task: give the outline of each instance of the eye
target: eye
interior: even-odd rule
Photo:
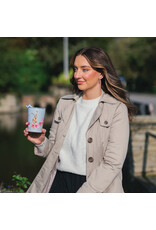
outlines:
[[[87,69],[83,69],[83,72],[87,72],[89,70]]]
[[[73,70],[73,72],[76,72],[77,70],[78,69],[74,67]]]

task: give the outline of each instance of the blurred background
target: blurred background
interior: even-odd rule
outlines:
[[[64,95],[72,92],[71,85],[69,80],[72,75],[72,71],[69,66],[69,61],[74,52],[83,47],[90,46],[98,46],[104,49],[109,55],[124,86],[128,90],[131,101],[137,106],[137,114],[136,119],[130,124],[131,132],[127,157],[123,169],[123,183],[125,192],[156,192],[156,93],[156,38],[152,37],[141,37],[137,38],[131,37],[122,38],[114,37],[74,37],[64,38],[60,37],[34,38],[26,37],[2,38],[1,36],[0,41],[0,154],[1,158],[0,163],[0,190],[6,189],[11,191],[11,187],[13,182],[12,175],[20,175],[21,181],[25,176],[31,183],[45,160],[33,154],[33,144],[27,141],[23,134],[24,127],[27,120],[27,112],[25,105],[31,104],[32,106],[45,107],[46,113],[44,126],[47,130],[47,137],[51,125],[54,109],[59,98]]]

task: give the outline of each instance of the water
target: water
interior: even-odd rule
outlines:
[[[33,154],[34,145],[26,139],[23,133],[24,130],[26,126],[25,127],[25,123],[27,120],[27,113],[17,113],[19,114],[5,115],[0,115],[0,154],[1,158],[0,163],[0,183],[11,184],[11,179],[13,174],[19,174],[28,178],[30,182],[32,182],[45,160],[46,159],[35,155]],[[52,120],[52,115],[46,115],[45,117],[45,121],[44,128],[46,128],[47,132],[46,136],[48,136]]]

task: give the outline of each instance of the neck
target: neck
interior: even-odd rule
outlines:
[[[101,87],[100,89],[94,92],[91,90],[83,91],[83,95],[82,98],[86,100],[89,100],[97,98],[101,96],[102,92]]]

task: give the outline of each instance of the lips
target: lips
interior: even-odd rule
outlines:
[[[80,85],[84,83],[84,81],[77,81],[77,84]]]

